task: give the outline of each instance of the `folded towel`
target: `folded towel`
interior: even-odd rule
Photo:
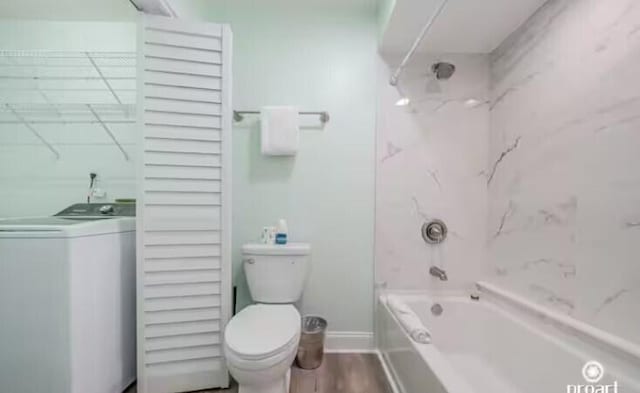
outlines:
[[[409,314],[413,313],[413,312],[405,302],[399,297],[395,295],[388,295],[387,298],[387,303],[391,308],[394,312],[394,314],[398,313],[405,314]]]
[[[431,334],[419,318],[407,304],[398,297],[394,295],[387,295],[387,304],[401,325],[414,341],[418,343],[427,344],[431,342]]]
[[[280,156],[287,156],[294,155],[298,152],[299,138],[298,109],[290,106],[272,106],[268,107],[263,107],[261,111],[261,151],[263,155]]]

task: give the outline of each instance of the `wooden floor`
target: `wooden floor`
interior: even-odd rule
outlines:
[[[316,370],[303,370],[293,366],[292,371],[290,393],[393,393],[379,360],[375,354],[326,354],[322,365]],[[233,386],[229,389],[223,389],[202,391],[198,393],[237,393],[237,386]],[[136,388],[132,387],[125,393],[136,393]]]
[[[373,354],[326,354],[322,365],[317,370],[304,370],[294,367],[292,373],[290,393],[393,393],[391,389],[377,355]]]

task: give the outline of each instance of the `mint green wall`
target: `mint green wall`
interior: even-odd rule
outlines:
[[[136,26],[134,22],[75,21],[24,20],[20,19],[4,19],[0,18],[0,50],[47,50],[70,51],[101,51],[136,52]]]
[[[256,118],[249,117],[233,129],[233,218],[234,280],[239,288],[239,306],[250,302],[240,263],[240,248],[243,243],[256,241],[263,226],[273,224],[281,217],[288,219],[291,240],[311,242],[313,249],[313,266],[303,303],[303,312],[321,314],[328,319],[332,331],[372,332],[374,179],[376,18],[375,10],[347,9],[337,5],[331,9],[320,3],[299,5],[290,1],[255,1],[235,0],[214,10],[212,2],[176,1],[175,7],[179,16],[230,23],[234,32],[233,65],[233,104],[236,109],[255,110],[264,105],[293,104],[307,110],[328,110],[332,118],[324,129],[306,129],[302,131],[300,151],[295,158],[266,158],[259,153],[259,129]],[[317,117],[303,118],[306,125],[319,126]]]

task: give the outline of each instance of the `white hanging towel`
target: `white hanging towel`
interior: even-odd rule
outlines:
[[[299,131],[298,108],[290,106],[269,106],[261,108],[261,151],[263,155],[278,156],[291,156],[297,154],[299,143]]]

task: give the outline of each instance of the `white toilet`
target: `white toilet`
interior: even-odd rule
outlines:
[[[289,393],[290,368],[296,355],[301,332],[301,317],[294,305],[301,297],[310,267],[310,245],[301,243],[290,243],[286,245],[249,244],[242,246],[243,266],[251,295],[256,304],[246,307],[232,318],[225,328],[224,347],[226,360],[229,371],[239,385],[239,393]]]

